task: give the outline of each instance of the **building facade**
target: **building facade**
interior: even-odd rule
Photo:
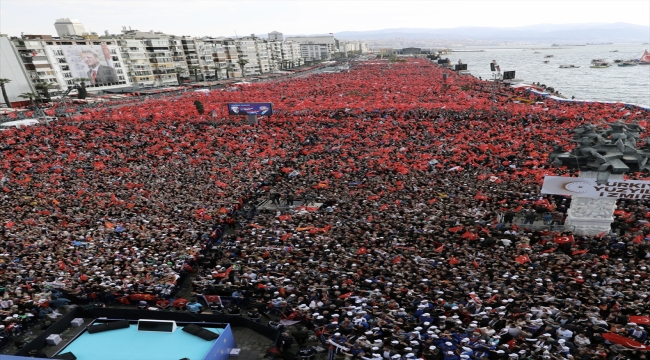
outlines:
[[[87,33],[84,26],[79,20],[67,18],[56,19],[54,26],[57,33],[58,37],[62,37],[74,35],[81,36]]]
[[[8,37],[4,34],[0,34],[0,78],[11,80],[4,85],[9,102],[13,106],[21,105],[28,100],[20,97],[21,94],[28,93],[35,93],[34,89],[19,54]],[[5,102],[3,97],[0,97],[0,104]]]

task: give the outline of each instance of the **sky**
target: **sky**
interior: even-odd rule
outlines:
[[[53,24],[57,18],[72,18],[80,20],[88,31],[104,34],[105,29],[112,34],[118,34],[123,26],[144,31],[154,30],[176,35],[206,36],[263,35],[274,30],[290,35],[307,34],[323,34],[350,31],[376,30],[390,28],[450,28],[462,26],[512,27],[537,24],[600,23],[622,22],[650,26],[650,0],[628,1],[551,0],[537,1],[520,0],[500,1],[472,0],[437,1],[367,0],[328,1],[306,0],[279,1],[155,0],[0,0],[0,33],[18,37],[22,32],[26,34],[56,35]]]

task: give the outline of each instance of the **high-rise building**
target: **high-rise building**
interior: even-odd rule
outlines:
[[[271,41],[282,41],[284,40],[283,33],[277,31],[273,31],[269,33],[268,34],[268,39]]]
[[[67,18],[61,18],[56,20],[54,24],[58,37],[63,37],[73,35],[81,36],[85,34],[86,31],[83,25],[79,20]]]
[[[25,67],[22,62],[20,56],[7,35],[0,34],[0,78],[11,80],[4,85],[9,102],[12,106],[21,105],[25,105],[27,99],[19,98],[22,93],[35,93],[34,89],[28,77]],[[0,95],[0,103],[6,102]]]

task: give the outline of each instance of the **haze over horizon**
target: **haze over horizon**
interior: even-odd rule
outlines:
[[[74,18],[82,22],[87,30],[101,34],[107,29],[111,34],[119,33],[123,26],[144,31],[154,30],[177,35],[203,36],[262,35],[274,30],[289,34],[321,34],[357,31],[373,31],[382,29],[411,28],[439,29],[474,26],[479,27],[512,28],[523,26],[550,24],[623,23],[650,26],[650,2],[641,0],[613,1],[480,1],[472,0],[450,1],[404,1],[400,2],[382,1],[229,1],[187,0],[182,2],[170,0],[99,0],[91,2],[75,0],[3,0],[0,10],[0,33],[18,37],[22,31],[26,34],[55,34],[53,23],[58,18]]]

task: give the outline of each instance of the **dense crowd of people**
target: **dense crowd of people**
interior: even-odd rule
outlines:
[[[0,133],[0,216],[3,220],[0,247],[0,312],[5,330],[18,329],[33,319],[56,316],[57,307],[68,304],[111,303],[138,294],[149,300],[173,298],[184,275],[194,271],[193,286],[198,295],[231,295],[237,305],[298,324],[298,332],[311,331],[330,349],[329,355],[368,359],[498,359],[645,358],[648,316],[650,237],[646,237],[649,212],[647,201],[620,200],[614,231],[594,237],[573,235],[569,231],[513,223],[515,218],[561,222],[571,198],[539,194],[544,175],[576,176],[574,169],[552,167],[547,159],[554,145],[572,147],[570,130],[580,124],[622,121],[645,125],[648,112],[618,104],[564,103],[541,99],[523,89],[492,89],[491,83],[442,69],[422,59],[399,63],[380,60],[358,64],[349,72],[242,86],[224,91],[176,94],[116,108],[97,106],[81,114],[42,126],[8,130]],[[255,126],[247,125],[246,119],[226,116],[226,102],[272,101],[275,113]],[[199,98],[205,105],[206,115],[198,115],[192,103]]]

